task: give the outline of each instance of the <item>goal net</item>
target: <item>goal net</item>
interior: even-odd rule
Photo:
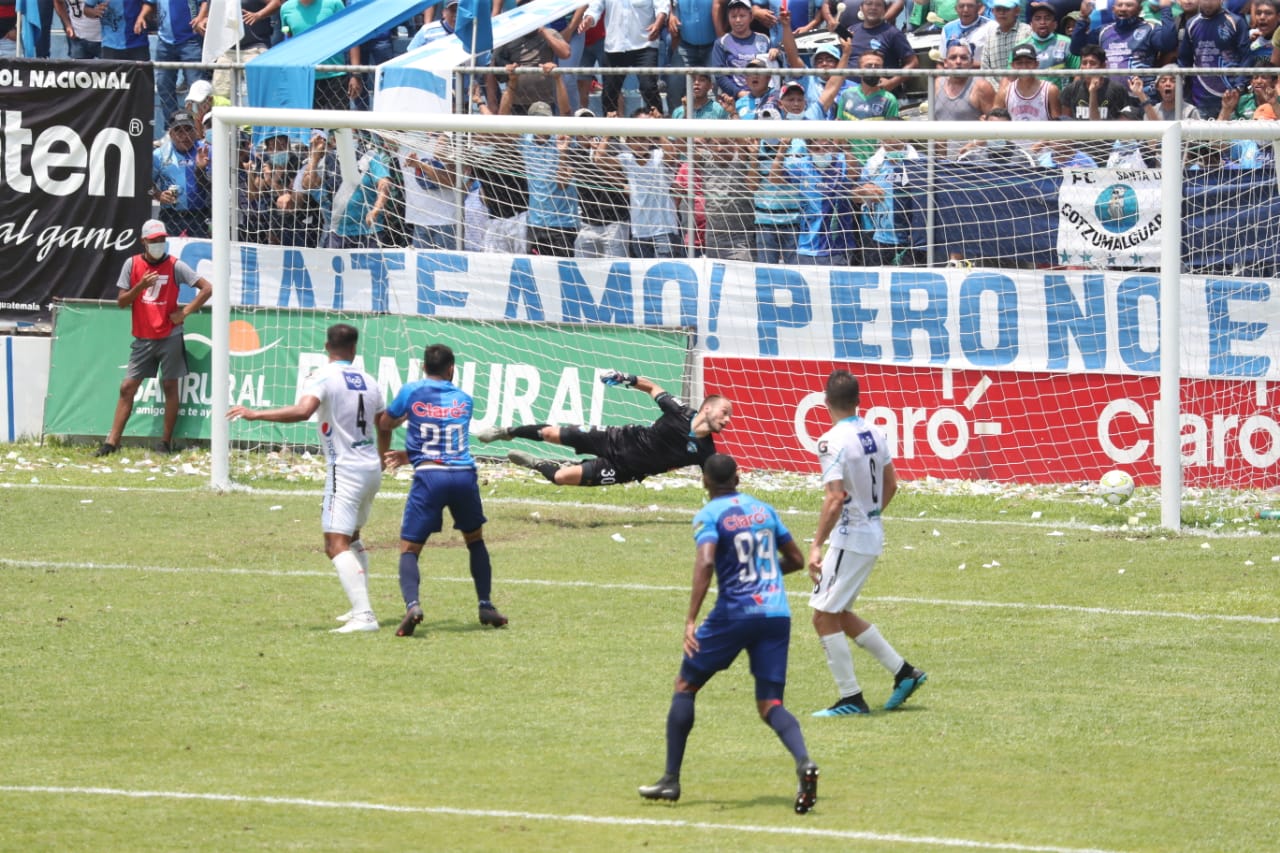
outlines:
[[[1274,123],[811,121],[567,117],[426,115],[219,109],[215,126],[215,241],[183,249],[225,276],[226,315],[215,314],[210,369],[232,388],[230,403],[287,405],[323,354],[324,327],[340,319],[362,328],[361,358],[390,394],[416,374],[425,344],[453,344],[480,424],[651,422],[658,414],[646,398],[598,383],[599,372],[616,369],[648,376],[694,403],[709,392],[730,397],[735,415],[720,444],[747,468],[811,471],[816,441],[828,424],[821,391],[831,369],[848,368],[862,381],[864,414],[889,433],[900,477],[1039,483],[1093,482],[1106,469],[1124,467],[1143,485],[1256,487],[1274,485],[1280,437],[1275,411],[1278,237]],[[221,424],[213,417],[213,445],[311,443],[314,425]]]

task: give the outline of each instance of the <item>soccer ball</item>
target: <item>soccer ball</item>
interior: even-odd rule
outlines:
[[[1098,493],[1105,502],[1114,506],[1118,506],[1127,502],[1134,492],[1134,481],[1130,474],[1122,470],[1117,469],[1106,472],[1100,479]]]

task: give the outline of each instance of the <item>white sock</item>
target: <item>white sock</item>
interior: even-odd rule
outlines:
[[[359,563],[362,573],[362,578],[367,597],[369,559],[368,554],[361,540],[353,540],[350,546],[350,552],[354,554]]]
[[[896,675],[904,663],[904,659],[882,636],[874,624],[865,631],[853,639],[856,644],[871,654],[892,674]]]
[[[850,648],[843,632],[819,637],[826,654],[828,666],[840,692],[841,699],[861,692],[854,670],[854,664]]]
[[[366,585],[366,574],[355,554],[350,551],[343,551],[332,559],[340,581],[350,601],[352,613],[356,616],[367,613],[371,613],[371,606]]]

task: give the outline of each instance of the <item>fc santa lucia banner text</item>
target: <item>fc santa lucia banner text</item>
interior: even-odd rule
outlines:
[[[131,62],[11,60],[0,62],[0,267],[6,271],[0,282],[0,319],[31,323],[49,321],[51,301],[57,298],[114,298],[116,278],[126,257],[137,249],[137,231],[150,209],[154,77],[150,66]]]

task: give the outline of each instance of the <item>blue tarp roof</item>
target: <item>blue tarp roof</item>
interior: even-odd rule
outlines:
[[[440,0],[356,0],[344,10],[304,33],[281,43],[246,64],[249,106],[312,109],[316,65],[327,64],[329,58],[346,50],[442,1]]]

